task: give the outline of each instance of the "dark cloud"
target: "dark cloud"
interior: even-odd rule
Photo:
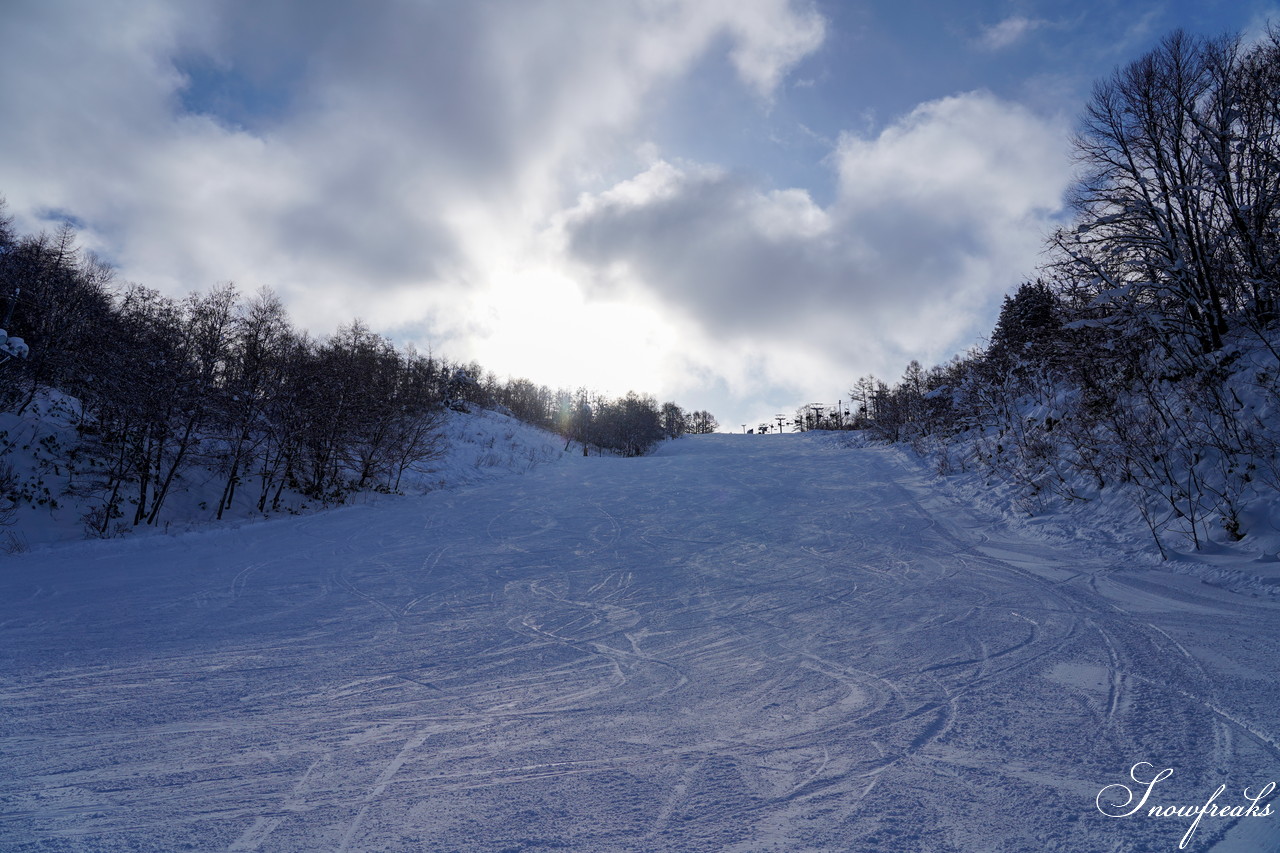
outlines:
[[[995,299],[1033,269],[1042,238],[1059,207],[1068,176],[1060,128],[1012,104],[976,93],[927,104],[872,139],[845,137],[833,159],[839,185],[839,198],[823,209],[800,191],[764,192],[737,175],[660,163],[635,179],[582,202],[562,223],[568,251],[586,267],[598,294],[633,286],[682,311],[713,340],[751,341],[773,348],[789,347],[850,358],[863,354],[870,340],[884,353],[943,352],[971,342]]]
[[[738,176],[715,173],[688,173],[658,166],[672,184],[651,198],[637,202],[608,197],[568,217],[568,247],[575,258],[602,272],[621,262],[630,272],[625,281],[598,274],[592,278],[604,290],[638,282],[670,304],[680,305],[707,327],[732,335],[785,331],[804,322],[813,309],[832,296],[835,275],[841,270],[842,248],[826,233],[800,233],[759,221],[759,212],[786,206],[786,202],[759,192]],[[793,205],[808,206],[807,196],[792,201]]]
[[[168,0],[104,0],[94,4],[26,3],[9,10],[0,37],[0,109],[9,119],[0,126],[0,186],[21,218],[50,207],[68,211],[85,222],[85,238],[121,260],[126,275],[177,293],[230,277],[323,296],[307,303],[350,314],[343,303],[366,310],[368,292],[483,288],[492,257],[520,251],[556,209],[582,189],[580,178],[607,171],[637,143],[627,135],[655,87],[671,84],[710,49],[725,50],[747,85],[766,98],[787,66],[821,40],[821,19],[782,0],[765,0],[739,8],[698,2],[600,4],[593,0],[442,3],[229,0],[211,4]]]
[[[873,137],[846,136],[830,154],[831,202],[713,166],[662,163],[608,190],[616,175],[634,172],[650,140],[641,134],[677,87],[712,57],[750,97],[739,106],[767,115],[786,72],[823,40],[824,21],[802,0],[627,2],[510,0],[464,3],[111,0],[19,4],[0,29],[1,189],[20,218],[55,208],[83,221],[85,241],[119,261],[124,276],[177,294],[232,278],[248,289],[266,283],[282,291],[299,321],[321,331],[358,314],[377,327],[448,329],[448,339],[432,341],[454,355],[479,358],[500,372],[524,372],[532,339],[549,382],[580,382],[582,328],[604,349],[621,338],[655,351],[644,374],[633,356],[612,366],[659,392],[687,380],[748,393],[807,371],[838,385],[858,365],[876,368],[955,345],[1035,258],[1039,235],[1062,190],[1061,130],[1009,103],[978,94],[931,102]]]

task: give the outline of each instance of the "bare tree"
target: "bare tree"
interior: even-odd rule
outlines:
[[[708,434],[713,433],[720,427],[717,419],[709,412],[705,410],[699,410],[688,414],[686,421],[686,431],[691,434]]]

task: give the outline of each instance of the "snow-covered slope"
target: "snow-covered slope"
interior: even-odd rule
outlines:
[[[88,476],[82,471],[75,475],[67,462],[68,451],[76,445],[75,427],[79,406],[75,399],[54,392],[43,394],[23,416],[0,412],[0,433],[11,452],[0,458],[0,464],[10,464],[23,497],[6,525],[0,525],[0,555],[50,543],[85,538],[84,517],[94,499],[81,488]],[[564,455],[564,439],[498,412],[475,408],[465,412],[446,411],[439,456],[410,469],[401,480],[401,492],[413,494],[526,472],[539,465],[560,460]],[[159,525],[122,526],[123,535],[135,537],[191,530],[215,524],[215,511],[226,477],[198,466],[185,471],[167,502]],[[253,488],[241,488],[235,507],[224,514],[223,525],[263,519],[256,509]],[[286,492],[283,512],[291,514],[309,513],[322,508],[316,502],[298,494]],[[367,504],[384,498],[373,493],[351,495],[350,503]]]
[[[439,488],[476,482],[490,478],[525,473],[542,464],[559,461],[566,456],[564,438],[523,422],[509,415],[472,406],[468,412],[447,411],[442,433],[444,443],[441,457],[425,463],[405,477],[402,490],[408,493],[419,493]]]
[[[999,476],[956,463],[956,458],[973,451],[972,445],[957,440],[953,443],[925,442],[879,445],[905,465],[939,477],[937,487],[958,502],[980,508],[1035,540],[1081,546],[1096,553],[1121,555],[1130,563],[1196,577],[1202,581],[1247,594],[1280,597],[1280,494],[1260,488],[1246,506],[1247,533],[1240,541],[1230,542],[1224,536],[1203,540],[1196,550],[1189,540],[1168,536],[1161,550],[1157,548],[1129,492],[1122,488],[1092,489],[1087,476],[1080,472],[1067,473],[1065,486],[1088,496],[1087,500],[1064,500],[1056,494],[1029,495],[1025,485],[1002,480]],[[834,446],[865,447],[875,443],[859,432],[825,433]]]
[[[1191,817],[1118,816],[1119,788],[1169,767],[1148,805],[1199,807],[1223,784],[1217,805],[1235,808],[1279,776],[1280,605],[1128,563],[1122,555],[1035,540],[939,492],[938,481],[882,448],[838,448],[822,436],[688,436],[643,459],[571,457],[520,476],[302,517],[143,539],[74,543],[9,559],[0,575],[0,844],[6,850],[513,851],[986,851],[1177,850]],[[1218,852],[1280,850],[1280,815],[1203,818],[1185,849]]]

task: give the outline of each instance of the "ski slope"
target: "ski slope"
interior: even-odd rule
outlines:
[[[125,850],[270,851],[1176,851],[1191,818],[1104,815],[1095,803],[1101,788],[1126,782],[1139,761],[1175,771],[1152,790],[1149,805],[1201,806],[1221,783],[1220,805],[1244,805],[1243,792],[1280,779],[1280,610],[1274,601],[1227,592],[1185,576],[1127,567],[1120,557],[1034,542],[942,497],[935,484],[881,448],[837,448],[821,436],[687,436],[642,459],[568,457],[517,477],[314,515],[168,537],[67,545],[0,563],[0,849],[7,851]],[[1203,817],[1185,850],[1280,851],[1280,813],[1265,817]]]

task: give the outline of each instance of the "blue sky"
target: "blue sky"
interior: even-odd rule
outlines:
[[[0,39],[0,189],[24,229],[73,216],[86,244],[116,264],[121,276],[178,295],[232,279],[246,292],[267,285],[283,295],[298,323],[322,334],[357,315],[398,341],[553,386],[587,386],[615,394],[634,388],[716,413],[727,429],[840,396],[863,373],[895,378],[911,357],[930,364],[967,349],[989,330],[1002,295],[1035,272],[1044,238],[1067,214],[1061,203],[1072,176],[1067,138],[1092,84],[1178,26],[1199,34],[1254,33],[1277,13],[1267,3],[811,2],[804,0],[493,0],[489,2],[180,2],[176,0],[20,1],[9,5]]]

